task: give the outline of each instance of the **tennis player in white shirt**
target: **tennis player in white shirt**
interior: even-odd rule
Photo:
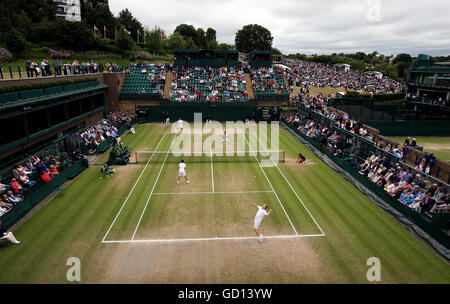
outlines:
[[[186,172],[186,163],[185,165],[184,160],[181,160],[180,164],[178,166],[179,168],[179,172],[177,184],[180,184],[180,181],[181,177],[184,177],[187,182],[187,184],[190,184],[190,182],[187,177]]]
[[[251,205],[258,208],[258,210],[254,220],[254,230],[258,236],[258,241],[261,242],[263,241],[263,236],[259,229],[259,227],[262,221],[265,216],[270,216],[273,212],[273,210],[271,208],[269,212],[266,211],[268,207],[267,203],[262,206],[259,206],[253,203],[251,203]]]

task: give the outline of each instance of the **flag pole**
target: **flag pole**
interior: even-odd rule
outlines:
[[[104,24],[104,39],[106,39],[106,29]]]

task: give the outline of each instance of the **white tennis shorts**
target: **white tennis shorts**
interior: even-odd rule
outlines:
[[[258,229],[261,223],[261,221],[256,221],[255,219],[254,224],[254,229]]]
[[[186,172],[184,169],[183,171],[179,171],[179,176],[182,177],[186,176]]]

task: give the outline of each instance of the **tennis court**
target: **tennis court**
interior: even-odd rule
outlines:
[[[278,165],[277,160],[283,161],[284,150],[270,150],[264,145],[259,145],[259,138],[250,141],[253,134],[237,132],[229,136],[230,143],[222,143],[220,134],[202,136],[201,142],[189,134],[179,134],[164,129],[159,135],[159,142],[150,151],[136,151],[133,166],[139,166],[141,171],[136,180],[130,181],[133,185],[102,240],[103,243],[146,242],[182,242],[202,240],[215,240],[220,241],[256,238],[253,228],[253,221],[256,210],[250,203],[261,205],[266,203],[275,211],[273,215],[264,220],[262,227],[266,238],[324,237],[322,230],[295,189]],[[177,186],[178,166],[182,158],[186,162],[189,185],[183,179]],[[238,143],[245,143],[244,151]],[[197,153],[199,145],[204,149]],[[191,153],[187,155],[181,151]]]

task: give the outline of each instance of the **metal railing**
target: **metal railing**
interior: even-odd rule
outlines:
[[[450,191],[450,186],[448,183],[433,176],[416,169],[410,165],[402,161],[392,153],[385,150],[379,147],[373,142],[361,136],[336,126],[334,120],[326,117],[319,112],[306,107],[305,104],[298,102],[297,106],[301,113],[310,119],[334,131],[346,140],[350,138],[354,147],[363,152],[369,154],[378,154],[386,158],[391,166],[397,163],[403,168],[409,170],[413,174],[419,174],[429,180],[430,182],[435,183],[444,188]]]
[[[87,66],[73,66],[69,64],[64,64],[64,65],[51,68],[50,66],[47,70],[42,70],[39,66],[39,69],[32,69],[26,66],[14,66],[10,65],[6,66],[0,66],[0,79],[3,80],[18,79],[31,78],[35,78],[54,77],[63,76],[80,75],[102,73],[114,73],[121,72],[125,70],[123,66],[114,65],[108,66],[103,64],[99,64],[96,66],[91,65]]]

